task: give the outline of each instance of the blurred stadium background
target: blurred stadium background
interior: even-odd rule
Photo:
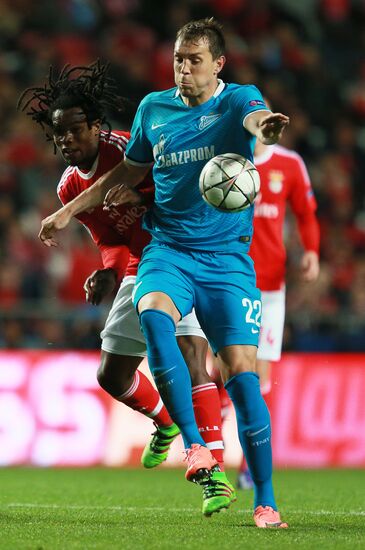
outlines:
[[[225,25],[229,62],[223,76],[225,81],[256,83],[269,99],[274,109],[288,114],[292,119],[282,144],[299,152],[307,163],[316,196],[321,230],[321,273],[318,283],[304,286],[299,279],[300,245],[289,214],[285,234],[288,252],[287,318],[284,342],[285,357],[275,371],[273,409],[275,461],[279,466],[365,466],[364,426],[365,352],[365,5],[364,0],[181,0],[174,2],[167,0],[0,0],[0,12],[0,246],[0,464],[134,464],[151,426],[119,405],[117,409],[97,387],[95,372],[98,360],[99,336],[110,303],[97,308],[86,304],[82,288],[85,278],[101,265],[99,255],[86,231],[76,223],[62,234],[60,248],[48,250],[37,239],[41,219],[59,207],[55,189],[64,166],[35,124],[16,111],[16,101],[24,87],[42,84],[51,64],[59,70],[66,64],[86,65],[98,58],[111,63],[111,71],[123,94],[137,104],[147,92],[172,86],[172,47],[176,28],[193,18],[215,15]],[[233,419],[226,424],[227,456],[232,465],[240,459],[235,439],[230,448],[230,433],[234,439]],[[111,113],[115,128],[128,128],[134,113],[132,109],[122,119]],[[180,460],[177,449],[171,459]]]

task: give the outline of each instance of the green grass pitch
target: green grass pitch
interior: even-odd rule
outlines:
[[[56,469],[2,468],[0,472],[0,550],[56,550],[60,549],[141,550],[186,549],[213,550],[338,549],[365,549],[365,472],[360,470],[280,471],[274,475],[277,497],[283,517],[291,525],[289,530],[265,530],[254,527],[251,514],[252,492],[240,492],[238,500],[228,511],[206,518],[201,516],[201,488],[184,480],[184,471],[165,469],[147,471],[97,468],[93,469]],[[229,472],[233,481],[235,472]]]

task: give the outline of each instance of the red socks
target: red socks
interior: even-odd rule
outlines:
[[[213,382],[196,386],[192,388],[192,395],[195,418],[200,433],[211,453],[217,461],[222,471],[224,471],[223,454],[224,447],[222,437],[221,405],[217,388]]]
[[[195,418],[200,433],[212,454],[219,464],[222,471],[224,471],[223,452],[224,448],[222,436],[221,404],[217,387],[214,383],[207,383],[192,388],[192,396]],[[120,401],[131,408],[151,418],[159,426],[168,426],[173,423],[158,393],[149,380],[142,372],[137,370],[134,376],[133,382],[130,388],[123,394],[117,398]]]
[[[166,409],[159,394],[149,380],[141,371],[137,370],[135,373],[132,385],[127,391],[117,398],[117,399],[129,407],[151,418],[159,426],[170,426],[173,422]]]

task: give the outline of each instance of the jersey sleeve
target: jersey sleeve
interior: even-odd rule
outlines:
[[[71,186],[67,184],[68,182],[64,180],[64,176],[63,175],[57,187],[57,194],[62,204],[63,205],[64,205],[71,201],[76,195],[76,194],[72,192]]]
[[[266,106],[265,102],[261,93],[256,86],[252,85],[244,85],[239,87],[235,93],[232,96],[233,105],[235,109],[241,116],[243,126],[247,116],[253,113],[253,112],[262,110],[269,111],[268,107]]]
[[[120,283],[123,278],[125,274],[126,268],[128,264],[130,255],[129,248],[125,245],[120,245],[110,246],[99,244],[98,248],[100,250],[102,258],[103,268],[110,268],[115,270],[117,274],[117,281]]]
[[[85,213],[82,213],[75,217],[87,230],[100,251],[102,262],[102,267],[114,269],[117,274],[118,282],[123,279],[129,259],[129,248],[122,244],[116,244],[108,242],[108,234],[107,230],[102,223],[98,222],[96,219]],[[64,205],[71,201],[75,195],[72,191],[70,185],[59,185],[57,191],[60,201]]]
[[[303,246],[306,251],[314,251],[319,254],[320,236],[319,226],[316,214],[316,210],[317,206],[310,180],[304,161],[297,155],[293,163],[292,176],[292,185],[288,199],[297,222],[300,235]]]
[[[152,146],[145,134],[146,114],[146,109],[148,105],[148,95],[140,104],[134,119],[131,131],[131,136],[126,149],[126,162],[132,165],[139,166],[150,166],[154,162]]]
[[[101,254],[103,268],[111,268],[117,271],[118,281],[121,281],[124,276],[129,257],[129,249],[127,245],[123,243],[120,243],[120,235],[110,235],[110,229],[92,215],[92,214],[83,213],[77,216],[78,221],[83,224],[88,231]]]

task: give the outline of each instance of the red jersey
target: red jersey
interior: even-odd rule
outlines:
[[[150,235],[141,228],[142,216],[147,210],[147,206],[138,206],[124,205],[105,210],[102,205],[81,213],[75,216],[89,231],[101,254],[104,268],[112,268],[117,271],[119,281],[126,275],[136,275],[138,266],[143,249],[150,242]],[[57,192],[62,203],[66,204],[95,182],[101,176],[119,163],[124,157],[124,152],[130,136],[128,132],[113,130],[110,134],[103,130],[100,135],[99,152],[98,156],[89,172],[84,171],[75,166],[69,166],[63,174],[58,185]],[[146,178],[137,188],[145,197],[148,204],[153,202],[154,187],[151,179]]]
[[[289,203],[296,218],[303,246],[306,251],[319,251],[319,228],[315,214],[316,204],[307,170],[301,157],[296,153],[277,145],[269,147],[260,157],[255,157],[255,165],[260,175],[261,183],[260,192],[255,201],[254,216],[254,233],[250,251],[250,255],[254,261],[257,278],[257,285],[261,290],[268,291],[280,289],[285,280],[285,273],[286,253],[283,238],[283,229],[285,217],[286,204]]]

